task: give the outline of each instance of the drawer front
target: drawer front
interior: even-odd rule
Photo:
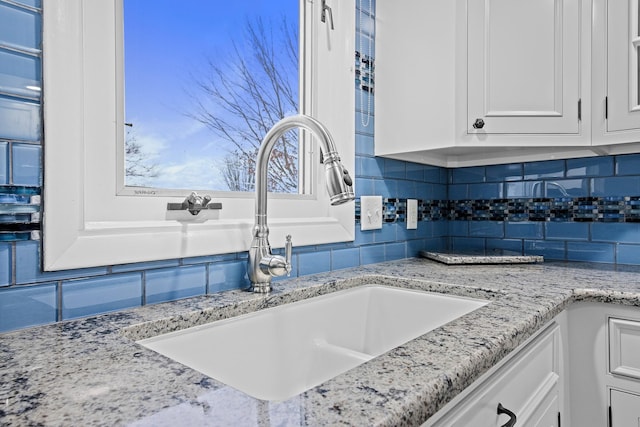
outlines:
[[[542,404],[548,399],[555,400],[558,396],[560,340],[558,325],[553,325],[540,336],[528,344],[503,367],[487,378],[481,379],[477,389],[435,424],[441,426],[501,426],[510,418],[506,415],[497,415],[498,402],[515,413],[518,419],[518,425],[529,425],[528,423],[539,416]]]
[[[611,389],[610,394],[611,420],[610,426],[636,426],[640,425],[640,395],[635,394],[619,390]]]
[[[610,373],[624,376],[640,380],[640,321],[627,319],[615,318],[611,317],[609,320],[609,369]]]

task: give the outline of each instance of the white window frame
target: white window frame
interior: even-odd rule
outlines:
[[[117,56],[118,44],[122,42],[121,0],[47,0],[43,6],[43,66],[45,163],[44,206],[43,268],[48,271],[247,251],[251,242],[255,203],[253,194],[243,197],[236,194],[212,193],[215,202],[222,202],[221,211],[204,211],[195,217],[187,212],[167,212],[167,202],[180,203],[187,194],[180,197],[123,195],[116,174],[118,157],[117,138],[124,135],[122,62]],[[333,10],[334,30],[319,21],[321,1],[304,0],[305,25],[300,29],[311,36],[311,47],[304,50],[311,64],[302,78],[312,82],[311,95],[302,97],[304,111],[324,123],[332,134],[345,167],[353,173],[355,160],[354,85],[355,0],[327,0]],[[270,195],[269,210],[270,241],[275,248],[283,246],[286,234],[292,234],[295,246],[303,246],[354,240],[354,203],[331,207],[321,167],[313,170],[312,195]],[[312,163],[318,161],[318,149],[314,141]]]

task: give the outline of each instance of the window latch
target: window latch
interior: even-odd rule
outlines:
[[[322,0],[321,22],[326,23],[326,19],[327,11],[328,11],[331,29],[332,30],[334,30],[334,25],[332,12],[332,8],[326,4],[326,0]]]
[[[202,209],[209,209],[222,210],[222,203],[211,203],[211,196],[207,195],[203,196],[198,195],[196,192],[192,192],[182,203],[167,203],[167,210],[187,210],[193,215],[198,215]]]

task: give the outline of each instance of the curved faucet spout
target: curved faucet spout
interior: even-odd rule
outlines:
[[[316,120],[303,114],[284,118],[274,125],[264,138],[260,147],[256,163],[255,188],[256,193],[255,220],[253,241],[249,253],[248,273],[254,292],[267,293],[271,288],[270,284],[272,276],[278,276],[290,271],[290,247],[288,251],[289,259],[272,254],[268,240],[267,211],[267,172],[269,157],[277,141],[288,131],[294,128],[303,128],[312,133],[320,143],[330,199],[332,206],[354,200],[353,181],[348,172],[342,165],[333,140],[326,127]],[[278,265],[278,268],[268,267]]]

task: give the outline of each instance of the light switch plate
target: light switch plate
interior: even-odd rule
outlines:
[[[382,196],[361,196],[360,201],[360,218],[361,230],[367,230],[382,229]]]
[[[406,216],[407,220],[407,229],[417,229],[417,199],[407,199],[407,212]]]

